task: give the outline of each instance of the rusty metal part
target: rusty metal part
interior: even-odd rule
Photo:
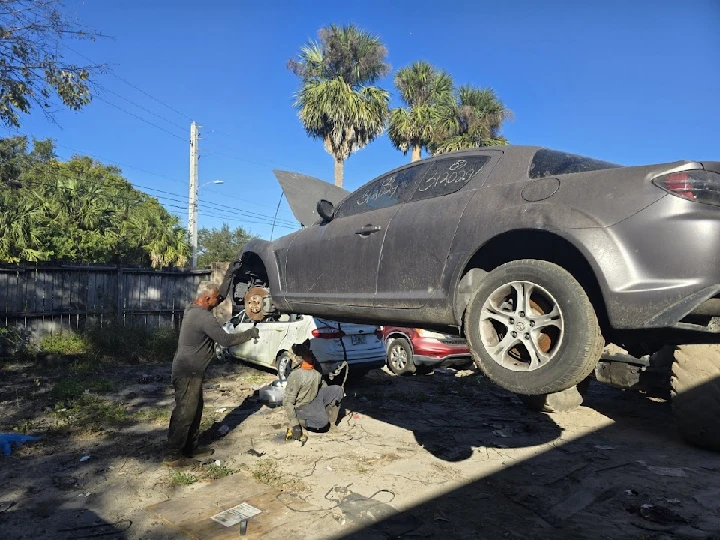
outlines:
[[[267,303],[264,299],[270,296],[270,291],[266,288],[257,286],[253,286],[246,292],[244,300],[244,306],[245,312],[248,318],[254,321],[261,321],[269,314],[266,310]]]

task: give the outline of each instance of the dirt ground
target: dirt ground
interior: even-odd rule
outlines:
[[[205,436],[217,450],[207,463],[177,472],[160,463],[172,398],[168,365],[103,367],[100,371],[73,371],[72,366],[37,367],[6,363],[0,372],[0,432],[25,431],[43,438],[14,449],[10,456],[0,456],[0,538],[76,538],[171,539],[188,537],[147,508],[182,496],[201,499],[212,483],[232,480],[240,496],[245,482],[261,482],[279,489],[298,538],[606,539],[720,539],[720,456],[686,446],[675,433],[669,403],[594,383],[583,407],[568,413],[549,415],[527,411],[514,396],[494,386],[473,370],[398,378],[381,369],[346,385],[345,411],[337,432],[311,435],[306,445],[283,441],[285,418],[282,408],[271,409],[257,401],[253,390],[273,380],[273,374],[238,364],[213,364],[205,384]],[[63,403],[58,387],[77,391],[78,384],[90,391]],[[263,538],[285,538],[281,529]],[[230,430],[223,436],[217,431],[222,425]]]

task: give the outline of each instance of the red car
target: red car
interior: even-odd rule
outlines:
[[[392,372],[399,375],[413,373],[417,371],[427,371],[435,367],[465,364],[472,360],[465,338],[455,335],[415,328],[388,326],[381,327],[387,350],[387,364]]]

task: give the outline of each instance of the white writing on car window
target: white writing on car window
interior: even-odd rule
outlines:
[[[356,201],[358,205],[364,205],[376,200],[386,198],[392,199],[395,198],[398,190],[398,185],[396,181],[396,175],[393,175],[374,185],[359,197]]]
[[[434,168],[429,172],[429,176],[423,179],[418,188],[418,192],[423,192],[436,187],[449,186],[467,182],[473,175],[479,171],[483,164],[478,164],[474,166],[468,166],[467,160],[463,159],[455,160],[447,169]]]

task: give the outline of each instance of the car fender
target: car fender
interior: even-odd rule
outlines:
[[[585,229],[564,229],[554,224],[550,218],[539,227],[535,221],[527,220],[526,226],[518,228],[509,228],[495,231],[493,235],[488,237],[475,249],[462,253],[450,254],[456,261],[448,260],[448,267],[454,268],[450,281],[447,285],[450,295],[453,300],[454,317],[458,325],[462,326],[464,312],[474,292],[488,272],[480,268],[469,267],[473,257],[489,244],[506,234],[527,231],[532,231],[553,235],[565,241],[573,246],[590,266],[594,278],[599,285],[604,298],[609,287],[601,270],[601,265],[594,253],[587,248],[588,244],[598,246],[597,250],[598,255],[607,259],[622,256],[622,251],[618,246],[609,229],[602,227],[589,227]],[[606,259],[604,264],[609,264]]]
[[[399,331],[394,331],[389,334],[386,339],[386,351],[387,349],[387,343],[390,339],[399,338],[404,338],[409,343],[411,350],[414,355],[414,347],[412,342],[412,338],[403,332],[398,330]]]

